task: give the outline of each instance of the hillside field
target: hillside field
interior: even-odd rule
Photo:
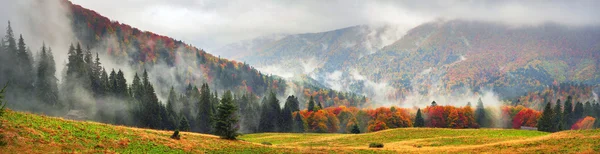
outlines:
[[[0,133],[4,135],[3,140],[8,144],[0,147],[0,153],[130,153],[400,153],[456,153],[469,152],[504,153],[600,153],[600,130],[566,131],[555,133],[548,133],[535,131],[503,129],[450,129],[428,128],[409,128],[393,129],[363,134],[318,134],[308,133],[302,134],[280,133],[272,133],[250,134],[240,136],[238,141],[221,140],[217,136],[194,133],[183,132],[181,140],[170,139],[171,131],[164,131],[108,125],[100,123],[75,121],[52,117],[8,110],[0,119],[4,125],[0,128]],[[384,147],[380,149],[372,149],[367,146],[373,142],[383,143]],[[268,142],[273,145],[263,145],[262,142]]]

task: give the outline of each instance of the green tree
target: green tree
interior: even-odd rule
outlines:
[[[552,123],[554,114],[552,108],[551,109],[551,104],[552,103],[548,102],[545,107],[541,116],[541,117],[538,122],[538,126],[537,127],[539,131],[552,132],[553,130],[553,125]]]
[[[311,96],[308,103],[308,109],[307,109],[310,113],[310,111],[314,111],[315,107],[315,102],[313,96]]]
[[[127,82],[124,76],[124,73],[120,70],[119,70],[115,78],[116,83],[115,85],[116,93],[115,93],[117,97],[122,98],[127,98],[128,96],[128,92]]]
[[[293,131],[297,133],[302,133],[306,131],[306,128],[307,126],[299,112],[297,112],[294,118],[294,127]]]
[[[214,122],[213,121],[212,117],[214,112],[213,111],[213,104],[211,100],[213,99],[208,84],[204,83],[201,87],[200,94],[200,100],[198,104],[198,117],[197,115],[198,123],[198,127],[200,132],[203,133],[209,133],[211,132],[211,128]],[[192,94],[191,92],[190,95]]]
[[[482,101],[480,97],[478,100],[478,102],[476,108],[475,115],[475,119],[477,123],[478,123],[480,127],[488,127],[488,121],[486,117],[486,112],[484,108],[483,102]]]
[[[293,131],[293,118],[292,113],[298,111],[299,109],[298,102],[297,104],[298,100],[295,96],[292,95],[287,98],[283,108],[281,112],[279,126],[281,132],[289,132]]]
[[[57,80],[55,76],[55,71],[56,71],[52,53],[51,53],[50,49],[46,50],[46,47],[44,43],[41,50],[39,55],[40,59],[37,66],[37,80],[35,83],[36,90],[35,88],[36,94],[38,99],[41,100],[48,105],[54,107],[58,107],[59,103],[58,94]]]
[[[573,123],[577,122],[579,119],[583,118],[584,114],[584,107],[583,103],[579,102],[577,102],[574,109],[573,114]]]
[[[280,110],[279,101],[276,97],[275,93],[271,91],[269,95],[266,99],[266,103],[262,104],[262,110],[259,125],[259,131],[262,132],[274,132],[278,130],[277,126],[278,120],[278,116],[280,116]]]
[[[414,127],[423,127],[425,126],[425,122],[421,112],[420,108],[419,108],[416,114],[414,125]]]
[[[352,125],[351,133],[354,134],[360,134],[361,131],[360,130],[358,124],[354,123],[356,124]]]
[[[563,113],[561,104],[561,100],[559,98],[555,104],[552,121],[553,127],[552,131],[554,132],[558,131],[563,130]]]
[[[566,101],[564,105],[563,114],[562,130],[569,130],[574,122],[573,109],[572,96],[568,96]]]
[[[216,134],[222,137],[220,138],[235,140],[236,138],[239,134],[237,133],[238,127],[236,127],[236,126],[238,122],[238,118],[235,114],[237,110],[237,108],[233,101],[232,95],[230,91],[226,91],[223,96],[220,103],[217,108],[217,113],[215,117],[215,122],[216,120],[214,131],[215,129],[215,134]]]
[[[181,119],[178,126],[179,126],[179,130],[185,131],[189,131],[190,129],[190,125],[186,117],[187,116],[180,116],[181,118],[179,119]]]

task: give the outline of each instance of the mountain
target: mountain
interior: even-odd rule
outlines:
[[[354,60],[366,55],[372,54],[380,48],[397,40],[398,27],[390,26],[356,26],[320,33],[308,33],[304,34],[288,35],[276,41],[262,44],[262,46],[253,46],[250,54],[243,54],[242,57],[236,57],[236,59],[247,62],[267,72],[275,74],[281,74],[285,77],[290,77],[301,74],[308,74],[315,71],[315,69],[328,69],[332,70],[349,64]],[[236,48],[240,43],[233,43],[222,48]],[[254,41],[243,41],[246,42],[260,42],[261,38]]]
[[[568,26],[551,23],[529,26],[516,26],[480,21],[450,20],[426,23],[413,28],[400,37],[395,37],[391,34],[402,34],[391,26],[376,28],[368,26],[355,26],[326,32],[290,35],[280,40],[257,48],[254,55],[239,58],[265,71],[275,67],[264,66],[282,66],[272,71],[285,73],[290,70],[297,74],[307,74],[323,84],[337,90],[348,91],[373,96],[376,92],[373,88],[387,88],[381,96],[401,101],[413,93],[445,95],[467,91],[481,92],[489,89],[500,94],[501,98],[510,100],[532,91],[541,90],[548,86],[558,86],[562,83],[577,83],[594,86],[600,85],[600,76],[597,70],[600,65],[600,27],[588,26]],[[591,96],[592,91],[587,91],[585,96]]]
[[[274,91],[280,96],[295,95],[299,96],[303,107],[309,96],[326,95],[322,98],[322,102],[336,99],[335,104],[342,105],[346,102],[356,102],[363,99],[362,104],[367,101],[363,97],[354,94],[337,92],[311,81],[309,78],[301,78],[292,83],[281,77],[261,72],[247,63],[223,58],[213,55],[202,49],[169,37],[138,29],[117,21],[112,21],[94,11],[72,3],[68,1],[64,1],[70,10],[71,24],[77,38],[83,45],[91,48],[93,52],[97,52],[108,55],[117,65],[124,65],[130,67],[138,73],[147,70],[153,79],[152,83],[157,87],[157,94],[164,97],[168,95],[171,85],[179,91],[183,91],[191,84],[192,86],[207,83],[213,88],[221,92],[231,89],[235,94],[252,93],[260,97],[270,91]],[[254,49],[286,35],[281,34],[263,38],[252,42],[243,43],[239,46],[230,48],[228,55]]]

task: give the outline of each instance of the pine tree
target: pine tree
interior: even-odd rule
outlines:
[[[432,108],[433,107],[437,106],[437,102],[433,101],[431,104]]]
[[[421,108],[419,108],[416,114],[415,122],[414,123],[414,127],[423,127],[425,126],[425,122],[423,116],[422,118],[422,113],[420,109]]]
[[[291,132],[293,129],[293,118],[292,113],[297,111],[296,109],[300,108],[299,107],[297,103],[294,103],[298,101],[296,97],[292,95],[287,98],[283,108],[281,112],[279,126],[281,132]]]
[[[577,122],[579,119],[583,118],[584,114],[584,107],[583,103],[579,102],[577,102],[574,109],[573,116],[573,123]]]
[[[555,132],[563,130],[563,113],[561,104],[561,100],[559,98],[555,104],[552,121],[553,126],[552,131]]]
[[[40,59],[38,63],[37,70],[37,80],[35,83],[37,98],[45,103],[50,106],[58,107],[58,93],[57,80],[55,76],[55,71],[56,71],[54,62],[52,54],[50,50],[47,51],[45,44],[44,44],[40,52]]]
[[[309,113],[310,111],[314,111],[315,107],[315,104],[313,96],[311,96],[309,101],[308,104],[308,109]]]
[[[115,78],[116,79],[116,83],[115,87],[116,91],[116,96],[120,98],[126,98],[128,97],[128,93],[127,91],[128,87],[127,86],[127,82],[124,76],[124,73],[120,70],[119,70]]]
[[[476,109],[475,115],[475,119],[477,123],[478,123],[480,127],[488,127],[487,119],[486,116],[486,112],[484,108],[483,102],[482,102],[481,98],[479,98]]]
[[[553,123],[552,125],[553,117],[554,113],[553,113],[550,102],[548,102],[545,107],[541,116],[541,117],[538,122],[538,126],[537,127],[539,131],[552,132],[553,130]]]
[[[180,119],[181,119],[178,126],[179,126],[179,130],[184,131],[189,131],[190,129],[190,125],[186,117],[187,116],[183,116],[183,114]]]
[[[276,97],[275,93],[274,92],[270,92],[269,96],[266,100],[264,104],[262,104],[262,110],[260,118],[259,127],[259,131],[262,132],[274,132],[278,130],[277,126],[278,120],[277,122],[278,117],[280,114],[280,110],[279,101]]]
[[[198,126],[200,130],[200,132],[205,133],[210,133],[211,131],[212,125],[214,124],[213,119],[214,112],[213,109],[213,97],[210,91],[209,85],[205,83],[201,86],[200,93],[200,100],[198,103]],[[193,93],[189,93],[190,96]],[[194,89],[190,87],[189,89]]]
[[[587,101],[584,106],[584,117],[588,116],[593,117],[595,117],[596,116],[593,104],[588,101]]]
[[[16,76],[18,79],[15,84],[16,85],[26,91],[34,90],[31,84],[32,82],[33,84],[33,73],[32,58],[31,58],[29,50],[27,48],[23,38],[21,34],[18,41],[17,56],[17,73],[18,75]]]
[[[302,133],[306,131],[306,126],[304,120],[303,121],[302,117],[299,112],[297,112],[294,118],[294,128],[293,126],[294,130],[293,131],[297,133]]]
[[[233,101],[232,95],[230,91],[226,91],[224,94],[220,104],[219,104],[217,113],[215,118],[216,124],[215,122],[215,127],[214,129],[216,134],[220,136],[225,139],[235,140],[236,138],[239,134],[237,133],[238,127],[236,127],[237,123],[238,123],[238,119],[237,115],[235,115],[236,110],[237,112],[237,108],[235,105]]]
[[[566,101],[564,105],[563,114],[562,130],[569,130],[574,122],[573,122],[574,120],[573,111],[572,96],[568,96]]]
[[[358,126],[358,124],[354,123],[356,124],[352,125],[351,133],[354,134],[360,134],[360,130]]]
[[[96,58],[91,67],[91,71],[90,75],[91,85],[92,90],[95,96],[102,96],[102,91],[101,93],[102,89],[103,91],[101,78],[102,74],[102,69],[101,64],[98,53],[96,53]]]
[[[142,78],[143,93],[144,92],[141,102],[142,107],[143,125],[148,127],[151,128],[160,128],[161,126],[162,118],[160,114],[161,112],[161,107],[162,105],[160,104],[156,95],[153,87],[149,81],[148,75],[146,70],[145,69]]]
[[[110,94],[113,96],[117,96],[118,92],[119,94],[118,89],[117,76],[115,70],[113,69],[110,74],[109,76],[109,80]]]
[[[100,81],[98,89],[98,92],[99,96],[105,96],[110,93],[110,86],[109,77],[105,69],[103,68],[102,68],[100,77]],[[138,81],[139,84],[139,78],[136,73],[136,77]]]

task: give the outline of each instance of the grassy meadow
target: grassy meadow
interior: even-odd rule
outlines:
[[[0,153],[168,153],[470,153],[474,152],[479,153],[600,153],[600,130],[565,131],[556,133],[548,133],[536,131],[505,129],[451,129],[429,128],[411,128],[391,129],[377,132],[361,134],[324,134],[306,133],[302,134],[284,133],[271,133],[249,134],[240,136],[238,141],[233,141],[220,139],[216,136],[195,133],[181,132],[182,140],[169,139],[173,131],[164,131],[111,125],[93,122],[76,121],[8,110],[1,118],[3,125],[0,129],[0,133],[4,135],[5,146],[0,146]],[[383,143],[385,147],[376,149],[368,147],[370,143]],[[272,145],[265,145],[266,141]]]

